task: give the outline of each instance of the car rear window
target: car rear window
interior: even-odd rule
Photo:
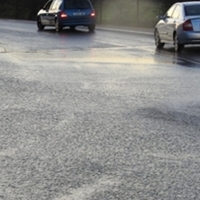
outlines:
[[[64,8],[67,9],[72,9],[76,8],[81,9],[91,8],[91,7],[90,3],[86,0],[65,0],[64,4]]]
[[[197,5],[191,5],[185,6],[185,15],[187,16],[191,16],[200,15],[200,5],[199,4]]]

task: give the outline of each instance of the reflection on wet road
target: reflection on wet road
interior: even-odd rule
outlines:
[[[175,52],[173,47],[167,48],[162,49],[164,50],[156,51],[156,53],[160,56],[164,56],[171,60],[172,63],[188,67],[196,67],[200,66],[200,60],[199,56],[200,50],[200,46],[186,46],[184,50],[183,51],[179,53]]]
[[[145,35],[99,30],[92,34],[83,29],[72,31],[66,29],[59,34],[53,29],[46,29],[40,33],[36,29],[36,24],[32,22],[5,20],[0,20],[1,29],[0,34],[0,127],[0,200],[112,200],[195,200],[199,199],[200,193],[199,185],[200,181],[200,100],[199,96],[200,92],[200,60],[198,54],[200,47],[190,47],[178,54],[174,52],[173,47],[167,46],[161,51],[156,51],[152,35]]]

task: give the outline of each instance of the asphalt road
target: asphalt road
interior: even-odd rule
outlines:
[[[152,34],[139,32],[110,30],[100,27],[93,33],[89,33],[84,29],[73,31],[66,29],[60,33],[56,33],[54,29],[47,29],[38,33],[35,22],[0,20],[0,166],[0,199],[5,200],[196,200],[200,199],[200,72],[199,47],[187,47],[180,55],[174,52],[173,47],[168,46],[158,53],[155,49]]]

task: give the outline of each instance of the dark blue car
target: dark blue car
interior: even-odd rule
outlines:
[[[76,26],[87,26],[90,32],[94,31],[95,27],[96,16],[95,11],[93,7],[91,2],[88,0],[50,0],[44,5],[38,13],[37,16],[37,25],[39,30],[43,30],[46,26],[55,26],[56,31],[58,32],[62,30],[62,28],[67,26],[71,28],[71,29],[75,29]]]

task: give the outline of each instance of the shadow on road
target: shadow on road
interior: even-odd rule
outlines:
[[[174,47],[168,46],[161,50],[156,50],[155,53],[156,56],[163,56],[168,58],[168,62],[175,64],[177,64],[186,67],[200,67],[200,60],[199,56],[200,52],[200,46],[187,46],[180,52],[175,52]]]
[[[55,28],[51,27],[53,28],[46,28],[43,30],[42,31],[38,30],[38,32],[43,33],[48,32],[46,33],[59,34],[71,34],[76,35],[95,34],[95,31],[93,32],[88,31],[88,29],[80,27],[80,28],[78,27],[74,29],[67,28],[63,28],[63,30],[59,32],[56,32]]]

